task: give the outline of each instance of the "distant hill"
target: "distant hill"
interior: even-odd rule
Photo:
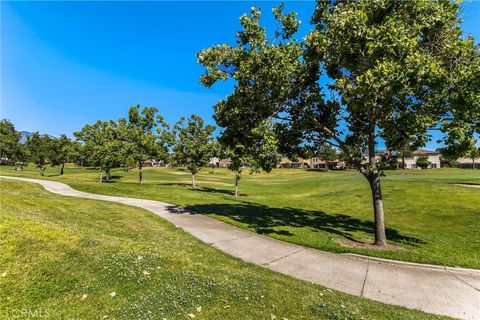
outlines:
[[[24,142],[25,144],[25,142],[29,136],[30,136],[34,134],[31,132],[24,131],[20,131],[21,133],[21,137],[19,142],[23,144]],[[56,137],[50,135],[46,135],[48,136],[52,139],[56,139]]]

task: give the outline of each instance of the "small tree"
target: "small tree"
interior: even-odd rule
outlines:
[[[128,121],[122,134],[123,139],[126,143],[126,155],[124,158],[134,160],[138,166],[139,172],[139,184],[143,185],[143,162],[146,160],[165,156],[168,151],[168,144],[169,142],[167,138],[168,126],[162,117],[157,114],[158,109],[154,107],[145,107],[140,112],[140,105],[129,108],[128,117]],[[157,126],[158,136],[153,130]]]
[[[211,125],[204,125],[204,120],[196,115],[191,115],[187,120],[185,125],[185,118],[181,118],[174,127],[173,134],[173,159],[176,165],[184,166],[190,171],[192,178],[192,188],[196,189],[195,176],[201,168],[207,165],[212,155],[212,144],[214,140],[212,134],[215,129],[215,127]]]
[[[250,141],[247,146],[242,144],[234,143],[239,141],[242,137],[233,137],[226,134],[222,135],[219,140],[224,147],[225,153],[221,157],[228,157],[231,161],[228,168],[235,173],[235,197],[239,197],[239,182],[244,168],[249,168],[251,174],[262,171],[269,172],[277,165],[279,160],[278,147],[278,141],[273,129],[273,124],[270,122],[266,122],[248,134]]]
[[[110,169],[118,165],[121,161],[125,145],[121,139],[121,136],[119,126],[115,121],[103,122],[105,121],[98,121],[92,125],[86,125],[79,131],[74,133],[75,138],[84,146],[80,149],[87,158],[88,163],[99,167],[99,182],[104,181],[103,174],[105,171],[105,181],[110,181]]]
[[[338,160],[338,154],[335,148],[328,144],[321,144],[317,149],[315,153],[316,153],[317,157],[325,162],[325,169],[328,170],[331,163],[332,162]]]
[[[8,163],[13,165],[18,158],[21,151],[21,147],[20,143],[21,133],[16,131],[14,126],[11,121],[3,118],[0,122],[0,163]]]
[[[52,166],[60,165],[61,167],[60,171],[60,175],[64,175],[64,166],[68,159],[71,140],[65,135],[63,133],[60,137],[51,141],[51,145],[49,157]]]
[[[476,159],[480,156],[480,148],[475,145],[477,144],[473,144],[472,147],[468,153],[470,158],[472,159],[472,169],[475,169],[475,163]]]
[[[40,135],[37,131],[30,136],[26,139],[25,146],[28,153],[28,158],[31,162],[35,163],[38,168],[40,168],[40,175],[44,177],[45,171],[45,165],[51,154],[52,144],[52,139],[47,135]]]
[[[430,166],[431,162],[429,161],[428,156],[424,155],[421,155],[417,158],[416,163],[417,167],[418,167],[422,169],[426,169]]]

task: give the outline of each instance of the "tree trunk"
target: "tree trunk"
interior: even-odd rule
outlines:
[[[475,169],[475,157],[473,157],[472,160],[472,169]]]
[[[142,185],[143,185],[143,178],[142,165],[142,161],[139,161],[139,184]]]
[[[238,191],[239,179],[239,175],[237,172],[235,175],[235,197],[238,197],[239,195]]]
[[[40,171],[40,175],[43,176],[44,176],[45,171],[45,167],[43,166],[41,166]]]
[[[107,168],[105,174],[105,179],[108,183],[110,180],[110,168]]]
[[[99,169],[99,182],[101,183],[103,180],[103,171],[101,166]]]
[[[192,174],[192,188],[195,189],[196,188],[195,181],[195,176],[196,175]]]
[[[402,170],[405,170],[405,156],[402,156]]]
[[[382,195],[381,190],[380,177],[379,173],[374,172],[369,174],[371,175],[367,178],[369,182],[372,194],[372,198],[374,211],[375,237],[375,245],[385,247],[387,246],[387,240],[385,231],[384,218],[384,212]]]
[[[60,173],[60,175],[63,175],[64,173],[64,163],[62,163]]]

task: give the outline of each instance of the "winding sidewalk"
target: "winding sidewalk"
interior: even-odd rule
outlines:
[[[296,245],[266,237],[219,221],[203,215],[183,211],[180,207],[157,201],[94,194],[78,191],[63,183],[36,179],[0,176],[2,178],[38,183],[50,192],[66,196],[115,202],[144,208],[185,230],[204,242],[241,259],[293,277],[351,294],[386,303],[418,309],[431,313],[465,319],[480,319],[480,270],[453,268],[409,263],[373,258],[351,254],[335,254]]]

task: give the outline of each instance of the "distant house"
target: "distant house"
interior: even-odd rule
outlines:
[[[318,157],[315,156],[310,159],[310,168],[313,169],[325,169],[336,170],[334,169],[340,170],[348,168],[345,162],[338,159],[337,159],[333,161],[327,161],[323,160]]]
[[[430,164],[428,168],[439,168],[441,167],[440,160],[440,156],[441,154],[439,152],[421,149],[412,152],[412,157],[406,157],[405,160],[405,168],[408,169],[418,169],[416,162],[421,155],[426,155]],[[401,159],[398,160],[401,161]]]
[[[219,168],[228,168],[229,164],[230,166],[231,160],[229,159],[222,159],[215,157],[211,157],[213,158],[210,158],[209,164]]]
[[[420,149],[412,152],[412,157],[404,157],[405,163],[405,169],[418,169],[416,162],[421,155],[426,155],[430,163],[429,168],[441,168],[440,161],[440,153],[435,151]],[[385,150],[375,151],[375,160],[380,161],[385,154]],[[361,156],[365,159],[361,162],[364,164],[368,164],[368,153],[364,152]],[[397,168],[402,168],[403,164],[402,165],[403,159],[398,157],[397,162]],[[395,161],[394,164],[395,166]]]
[[[475,168],[480,168],[480,158],[475,158],[475,161],[472,160],[474,159],[467,157],[462,157],[457,159],[458,165],[458,167],[463,168],[473,168],[474,164],[475,166]]]
[[[310,161],[306,159],[300,158],[299,158],[292,160],[288,158],[284,157],[283,157],[277,166],[279,168],[310,168]]]

